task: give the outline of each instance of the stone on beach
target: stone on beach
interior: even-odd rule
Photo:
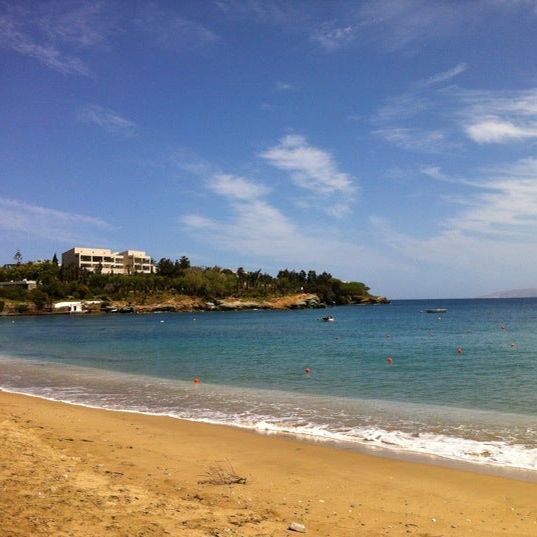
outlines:
[[[288,527],[289,530],[301,533],[306,533],[306,529],[305,525],[295,522],[291,522],[289,526]]]

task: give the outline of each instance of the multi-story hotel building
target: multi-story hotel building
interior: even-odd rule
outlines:
[[[110,249],[96,248],[75,247],[62,254],[62,265],[66,266],[73,265],[79,268],[83,268],[91,272],[99,270],[104,274],[120,274],[153,273],[155,268],[151,258],[144,251],[128,250],[121,252],[114,252]]]

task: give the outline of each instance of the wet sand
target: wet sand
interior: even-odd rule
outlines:
[[[419,537],[474,536],[537,536],[537,484],[467,471],[372,456],[280,437],[269,437],[238,429],[135,414],[97,410],[0,392],[0,533],[3,537],[22,536],[213,536],[279,536],[299,534],[287,529],[292,521],[304,525],[309,536],[414,536]]]

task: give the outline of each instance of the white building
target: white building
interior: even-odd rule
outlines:
[[[64,310],[70,313],[83,313],[84,311],[83,306],[81,301],[63,301],[61,302],[54,303],[54,310]]]
[[[62,254],[62,265],[67,266],[72,265],[78,268],[83,268],[91,272],[100,271],[104,274],[129,274],[142,273],[147,274],[152,273],[156,270],[150,257],[144,251],[128,250],[121,252],[114,252],[110,249],[96,248],[75,247]]]

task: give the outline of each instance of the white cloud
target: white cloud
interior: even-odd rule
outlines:
[[[149,36],[151,37],[158,46],[164,49],[179,51],[185,49],[194,49],[208,45],[220,39],[212,30],[196,22],[182,17],[170,11],[165,11],[155,4],[149,2],[140,10],[136,22],[138,27]]]
[[[462,209],[442,223],[446,232],[475,237],[484,236],[500,239],[508,236],[513,240],[522,240],[537,233],[537,159],[527,158],[510,165],[489,170],[483,170],[481,177],[473,180],[454,180],[445,175],[436,167],[424,168],[422,172],[434,178],[472,187],[470,194],[450,198],[451,202]]]
[[[339,170],[331,154],[326,151],[313,146],[309,145],[304,137],[299,135],[288,135],[279,140],[279,144],[261,153],[260,156],[276,168],[291,172],[292,180],[300,187],[319,194],[338,193],[352,194],[356,189],[351,176]]]
[[[338,26],[332,23],[325,23],[313,31],[310,37],[312,41],[316,42],[328,51],[332,51],[353,42],[357,37],[356,29],[352,25]]]
[[[467,67],[466,63],[460,63],[453,68],[446,71],[434,75],[426,80],[421,84],[424,86],[430,86],[449,81],[460,74],[466,71]]]
[[[307,231],[303,226],[299,226],[277,208],[260,199],[246,203],[232,202],[233,215],[230,220],[211,220],[196,214],[187,215],[181,219],[182,225],[195,236],[220,250],[237,252],[243,257],[248,256],[257,264],[260,259],[282,267],[308,267],[335,270],[339,273],[344,270],[348,273],[359,274],[362,279],[367,271],[374,271],[374,267],[388,266],[386,259],[361,244],[359,239],[353,242],[335,239],[333,234],[324,230],[316,230],[314,226],[308,226]]]
[[[533,266],[537,261],[537,250],[534,239],[537,232],[537,158],[528,158],[506,166],[483,171],[479,178],[465,181],[471,188],[466,194],[446,199],[453,207],[452,215],[439,223],[439,230],[427,238],[423,238],[398,231],[396,223],[391,223],[382,218],[375,218],[371,220],[383,241],[402,257],[425,263],[432,281],[436,276],[430,265],[441,267],[440,277],[445,279],[447,271],[454,280],[459,274],[461,279],[470,280],[475,288],[476,283],[473,275],[479,274],[480,281],[488,281],[488,286],[518,286],[517,278],[527,274],[527,270],[522,270],[522,265]],[[433,167],[428,171],[437,176],[439,171]]]
[[[362,4],[358,11],[358,22],[362,33],[370,39],[377,41],[390,51],[395,51],[416,46],[425,40],[432,38],[436,39],[450,35],[458,29],[458,22],[464,18],[468,19],[472,17],[473,6],[460,7],[448,2],[430,2],[426,0],[400,0],[396,2],[392,0],[370,0]]]
[[[438,166],[429,166],[421,169],[420,172],[434,179],[439,180],[446,180],[447,176],[443,173],[442,172]]]
[[[373,134],[402,149],[421,152],[433,153],[442,151],[446,149],[455,147],[455,144],[449,140],[443,132],[439,130],[433,130],[429,131],[412,128],[394,127],[388,127],[381,129],[377,129]]]
[[[277,81],[274,86],[274,91],[279,92],[285,92],[292,91],[296,88],[295,87],[294,85],[288,82],[282,81]]]
[[[104,17],[103,10],[107,2],[100,1],[86,2],[54,2],[42,3],[36,13],[39,26],[48,37],[53,40],[74,44],[78,46],[91,47],[102,44],[110,30],[114,18],[109,11]]]
[[[195,230],[201,230],[208,229],[206,230],[214,229],[218,229],[218,226],[216,222],[208,218],[201,215],[191,214],[183,217],[178,220],[184,224],[188,227]]]
[[[418,151],[433,152],[460,146],[453,139],[453,127],[462,130],[466,137],[479,144],[506,143],[520,142],[537,139],[537,89],[518,91],[492,91],[464,90],[452,87],[432,91],[429,84],[421,84],[419,91],[405,93],[399,96],[388,99],[375,113],[370,120],[378,128],[372,133],[403,149]],[[422,113],[428,125],[435,121],[439,127],[426,130],[402,124],[402,120],[408,120]],[[462,70],[463,63],[455,68],[429,79],[437,81]]]
[[[537,137],[537,88],[523,91],[476,91],[452,90],[446,94],[452,96],[460,103],[461,109],[458,113],[463,130],[469,138],[478,143],[496,143],[522,141]]]
[[[364,245],[359,232],[351,234],[353,240],[338,239],[344,235],[343,230],[330,229],[332,219],[324,218],[321,226],[311,214],[317,205],[302,195],[298,201],[303,208],[308,210],[299,216],[310,223],[299,223],[280,208],[268,202],[265,197],[270,191],[268,187],[236,175],[217,173],[211,173],[205,184],[210,191],[222,197],[226,201],[229,216],[213,218],[197,213],[186,214],[179,219],[182,229],[215,248],[227,252],[237,252],[241,257],[241,263],[251,262],[257,265],[261,260],[274,266],[305,267],[334,271],[339,275],[343,271],[348,275],[359,274],[359,278],[366,278],[366,272],[375,273],[376,268],[389,266],[385,258]],[[271,164],[282,164],[284,170],[293,172],[305,170],[309,173],[318,173],[323,170],[330,175],[339,173],[329,154],[314,148],[313,157],[306,150],[306,155],[292,153],[297,147],[311,149],[302,137],[284,137],[276,147],[284,152],[273,153],[274,147],[262,158],[269,159]],[[340,217],[348,211],[347,197],[341,202],[337,200],[327,205],[332,217]],[[344,182],[339,186],[346,192],[350,185]]]
[[[498,118],[491,118],[489,119],[480,121],[468,125],[465,129],[468,136],[477,143],[499,143],[513,141],[519,141],[524,139],[537,137],[537,123],[523,126],[514,124],[508,121],[503,121]]]
[[[274,0],[270,2],[266,2],[257,0],[215,0],[216,6],[224,13],[231,17],[238,18],[249,18],[259,22],[285,26],[292,25],[304,20],[305,10],[298,5],[287,1],[282,1]]]
[[[108,8],[109,4],[103,1],[89,2],[82,1],[66,2],[36,2],[31,7],[27,7],[21,2],[4,3],[4,11],[0,16],[0,47],[10,49],[18,53],[35,59],[47,67],[66,75],[92,76],[90,69],[79,56],[82,49],[102,46],[115,23],[115,17]]]
[[[420,113],[424,112],[431,108],[433,104],[430,98],[412,93],[404,93],[402,95],[386,99],[384,103],[375,113],[372,119],[373,123],[378,124],[414,117]]]
[[[101,219],[73,213],[69,213],[35,205],[20,201],[6,198],[0,198],[0,230],[20,232],[30,236],[39,237],[64,242],[78,242],[93,233],[95,229],[107,229],[111,226]]]
[[[216,174],[209,182],[209,188],[214,192],[232,199],[245,201],[250,200],[252,201],[262,197],[271,191],[269,188],[261,184],[255,183],[239,176],[228,174]]]
[[[0,17],[0,47],[12,50],[22,55],[34,58],[47,67],[66,75],[71,75],[90,76],[91,74],[89,69],[83,61],[62,51],[56,43],[43,40],[39,41],[35,38],[24,28],[21,19],[11,14],[5,14]]]
[[[113,111],[97,105],[88,105],[80,110],[78,116],[81,121],[90,124],[94,124],[110,132],[118,133],[127,136],[135,135],[136,129],[136,124]]]

